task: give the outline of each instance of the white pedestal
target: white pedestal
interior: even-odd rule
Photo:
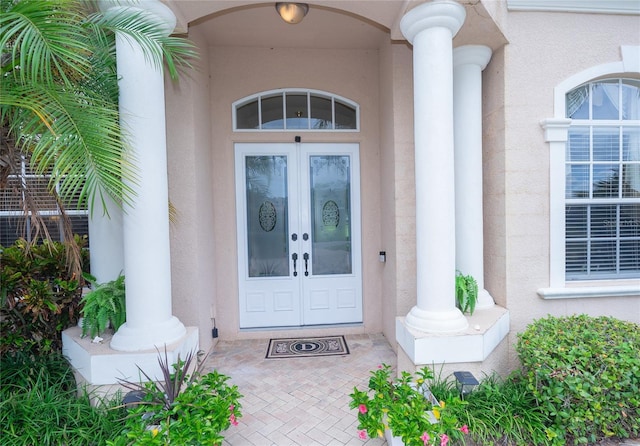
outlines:
[[[475,311],[473,316],[466,316],[470,326],[464,331],[448,334],[427,333],[415,330],[407,326],[404,317],[397,317],[396,322],[396,338],[398,343],[413,363],[417,365],[426,365],[448,363],[460,363],[477,362],[485,360],[489,355],[509,333],[509,312],[504,308],[496,306],[488,309]]]
[[[93,343],[90,337],[81,338],[81,328],[76,326],[63,331],[62,335],[63,347],[63,354],[70,362],[74,369],[89,386],[118,384],[120,379],[124,379],[139,382],[141,378],[138,366],[153,379],[162,379],[163,376],[157,359],[160,353],[164,356],[164,347],[158,351],[154,349],[132,352],[122,352],[111,349],[109,345],[112,335],[105,334],[101,336],[105,339],[100,343]],[[170,365],[177,362],[178,358],[184,359],[189,352],[197,352],[199,346],[198,329],[194,327],[187,327],[185,335],[176,342],[166,345],[167,356]]]

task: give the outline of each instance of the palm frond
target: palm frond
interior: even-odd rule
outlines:
[[[0,47],[11,56],[9,63],[3,63],[3,72],[9,71],[23,82],[38,82],[47,84],[60,83],[71,84],[75,79],[84,77],[88,67],[87,56],[91,52],[87,44],[85,29],[81,26],[82,18],[79,2],[72,2],[65,0],[31,0],[15,2],[3,2],[3,18],[0,28]]]
[[[165,60],[170,77],[175,80],[178,76],[178,67],[191,67],[190,59],[198,58],[196,47],[188,40],[176,37],[166,36],[165,31],[158,23],[157,19],[150,11],[138,10],[132,13],[132,9],[116,8],[102,14],[95,14],[89,17],[89,22],[94,24],[101,30],[119,34],[130,42],[134,42],[141,46],[146,61],[160,70]]]
[[[45,88],[39,85],[24,86],[14,85],[0,99],[0,108],[3,114],[12,113],[10,130],[16,137],[17,142],[23,153],[31,153],[32,163],[37,173],[52,171],[51,188],[58,184],[58,193],[66,203],[77,201],[83,203],[107,195],[120,202],[130,203],[135,193],[123,180],[135,184],[135,168],[131,161],[127,161],[122,152],[123,148],[117,110],[114,104],[88,90],[76,90],[72,92],[56,86]]]

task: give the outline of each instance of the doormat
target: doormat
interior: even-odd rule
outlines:
[[[335,336],[331,337],[296,338],[282,339],[270,339],[266,357],[266,359],[302,357],[321,356],[344,355],[349,354],[349,350],[344,336]]]

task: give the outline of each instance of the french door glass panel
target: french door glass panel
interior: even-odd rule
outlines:
[[[247,156],[245,160],[247,233],[247,269],[250,277],[276,277],[289,276],[288,227],[288,172],[287,157],[283,155],[275,156]]]
[[[351,193],[350,174],[350,157],[338,155],[312,155],[309,159],[310,189],[310,205],[312,216],[312,275],[352,274],[351,211],[350,197]]]

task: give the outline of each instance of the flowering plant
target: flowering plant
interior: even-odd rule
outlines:
[[[224,437],[220,434],[231,426],[237,426],[241,414],[240,393],[237,386],[228,384],[229,377],[220,373],[216,370],[205,374],[200,373],[204,359],[192,374],[188,374],[194,355],[191,351],[182,362],[178,356],[178,363],[173,365],[173,374],[168,364],[167,354],[165,350],[165,359],[159,358],[161,369],[164,375],[164,381],[154,382],[144,371],[140,370],[148,381],[144,383],[122,382],[124,386],[132,390],[137,397],[137,401],[127,404],[130,408],[125,423],[124,433],[112,442],[108,442],[108,446],[141,445],[145,446],[174,444],[181,445],[208,445],[221,446]]]
[[[383,364],[376,370],[372,371],[367,391],[355,389],[351,396],[350,408],[358,409],[359,437],[365,441],[368,437],[383,437],[385,430],[390,430],[393,436],[400,437],[406,446],[446,446],[450,440],[461,440],[468,431],[467,425],[460,426],[451,408],[465,403],[457,397],[444,401],[437,401],[429,390],[427,384],[433,377],[431,370],[425,367],[418,371],[415,376],[403,371],[399,377],[391,379],[391,366]]]

